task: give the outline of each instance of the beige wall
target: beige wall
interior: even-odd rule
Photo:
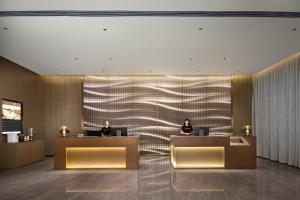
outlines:
[[[35,130],[38,138],[43,138],[44,134],[43,129],[43,102],[42,85],[42,81],[41,77],[37,74],[26,69],[0,56],[0,99],[4,98],[23,102],[23,121],[24,119],[23,128],[26,133],[29,127],[33,127]],[[2,135],[2,122],[0,119],[0,137],[1,141],[4,141],[4,137]],[[2,116],[2,108],[0,108],[0,112]],[[3,106],[1,102],[0,107]]]
[[[45,90],[44,88],[45,96],[45,122],[44,120],[46,147],[46,155],[53,155],[53,142],[56,137],[59,136],[59,130],[62,125],[66,125],[70,130],[71,134],[75,134],[81,131],[82,107],[82,94],[81,96],[82,76],[43,76],[42,78],[44,82]]]
[[[232,97],[233,113],[232,111],[233,119],[232,117],[233,125],[233,130],[235,135],[240,135],[244,134],[242,131],[242,127],[247,124],[248,125],[252,125],[252,97],[253,89],[252,76],[233,76],[232,79]]]

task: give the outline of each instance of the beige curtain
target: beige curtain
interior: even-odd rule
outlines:
[[[257,137],[257,154],[259,156],[283,163],[287,163],[294,166],[300,167],[300,53],[299,53],[259,73],[254,76],[253,101],[253,115],[254,133]]]

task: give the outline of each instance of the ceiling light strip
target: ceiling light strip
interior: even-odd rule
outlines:
[[[300,18],[300,12],[294,12],[272,11],[136,11],[118,10],[104,11],[98,10],[100,11],[82,10],[41,10],[43,11],[37,10],[39,11],[0,11],[0,17],[15,16],[57,16],[92,17],[122,17],[133,16],[168,17],[258,17],[281,18]]]

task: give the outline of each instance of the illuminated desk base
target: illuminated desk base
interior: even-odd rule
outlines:
[[[126,148],[124,147],[67,147],[66,150],[66,168],[68,169],[91,168],[126,168]]]
[[[172,144],[171,149],[171,162],[174,168],[224,168],[225,166],[225,154],[224,147],[174,147]]]
[[[94,137],[74,137],[56,138],[54,144],[54,169],[58,170],[71,169],[88,169],[107,168],[112,169],[116,168],[121,169],[137,169],[139,162],[139,136],[131,136],[123,137],[125,136],[105,137]]]
[[[238,169],[252,169],[256,168],[256,138],[251,136],[246,137],[238,136],[231,136],[233,137],[225,136],[170,136],[171,152],[171,163],[174,168],[215,168]]]

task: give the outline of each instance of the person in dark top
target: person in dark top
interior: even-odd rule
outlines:
[[[109,120],[105,120],[104,125],[104,126],[101,130],[103,136],[111,136],[111,132],[110,121]]]
[[[191,135],[191,134],[193,130],[191,123],[190,125],[190,121],[189,119],[185,119],[184,124],[181,129],[180,133],[184,135]]]

